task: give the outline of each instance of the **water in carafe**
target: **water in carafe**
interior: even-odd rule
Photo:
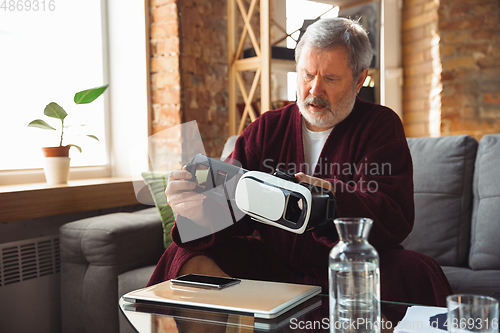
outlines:
[[[329,261],[330,331],[345,333],[355,332],[376,333],[380,332],[381,319],[380,312],[380,293],[379,258],[375,249],[368,243],[367,239],[372,220],[359,218],[339,219],[334,221],[341,241],[331,250]]]

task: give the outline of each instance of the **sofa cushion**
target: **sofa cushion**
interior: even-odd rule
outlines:
[[[463,293],[468,294],[491,295],[500,291],[500,275],[498,270],[485,270],[475,271],[469,268],[463,267],[459,267],[443,266],[442,268],[455,294]]]
[[[404,247],[433,257],[441,265],[459,266],[467,262],[470,239],[470,224],[472,205],[472,183],[474,164],[477,148],[477,141],[469,136],[451,136],[435,138],[407,138],[413,161],[414,176],[415,221],[413,230],[403,243]]]
[[[151,193],[154,202],[160,214],[163,228],[163,240],[165,249],[169,247],[172,242],[170,233],[175,221],[175,215],[170,206],[168,205],[165,191],[168,181],[169,172],[155,171],[150,172],[144,172],[141,174]]]
[[[470,267],[475,270],[483,270],[500,269],[500,243],[497,236],[500,235],[500,134],[495,135],[485,135],[480,141],[476,160],[473,187],[474,200],[473,205],[471,235],[471,246],[469,262]]]

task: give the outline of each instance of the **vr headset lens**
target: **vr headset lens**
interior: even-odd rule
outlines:
[[[293,193],[288,193],[286,209],[284,217],[287,221],[294,223],[298,222],[303,213],[303,201],[301,197]]]

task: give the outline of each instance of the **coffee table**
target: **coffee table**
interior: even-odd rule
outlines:
[[[122,312],[138,333],[163,333],[186,332],[222,332],[226,333],[233,332],[329,332],[328,309],[328,295],[320,294],[274,319],[261,319],[236,313],[209,311],[186,307],[172,306],[154,303],[130,303],[121,298],[118,303]],[[407,308],[413,304],[382,301],[382,313],[389,311],[400,315],[400,320],[406,312]],[[382,332],[392,332],[395,325],[387,321]]]

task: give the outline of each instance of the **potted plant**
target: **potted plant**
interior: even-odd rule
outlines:
[[[63,145],[64,133],[65,128],[64,121],[68,114],[64,109],[55,102],[51,102],[44,108],[44,114],[49,117],[61,120],[61,130],[59,146],[42,148],[45,157],[44,166],[44,170],[47,182],[50,184],[62,184],[67,183],[69,174],[69,165],[70,161],[69,154],[70,147],[75,147],[80,153],[82,148],[74,144],[67,144]],[[87,104],[92,102],[96,99],[107,89],[108,84],[100,87],[84,90],[75,94],[74,99],[75,104]],[[42,119],[37,119],[32,121],[27,125],[30,127],[35,127],[47,130],[57,130]],[[88,134],[87,136],[98,141],[96,136]]]

